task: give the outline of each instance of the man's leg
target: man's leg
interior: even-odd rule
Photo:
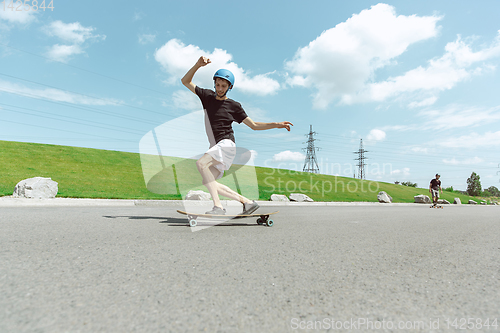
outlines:
[[[204,156],[197,161],[197,164],[199,171],[203,178],[203,184],[206,186],[210,193],[214,202],[214,206],[221,208],[223,208],[219,198],[219,194],[230,199],[238,201],[244,205],[244,210],[249,207],[254,210],[259,207],[257,204],[255,208],[251,206],[255,203],[254,202],[232,190],[232,189],[225,185],[221,184],[216,181],[217,176],[220,174],[220,171],[214,166],[221,163],[212,158],[209,154],[205,154]]]
[[[251,203],[252,201],[241,195],[233,190],[227,186],[219,183],[217,183],[218,187],[218,190],[219,194],[224,196],[230,199],[238,201],[243,204],[247,203]]]
[[[215,168],[215,162],[220,163],[213,159],[213,157],[208,154],[204,154],[196,163],[198,169],[203,179],[203,183],[207,188],[209,192],[216,207],[223,208],[218,195],[218,184],[215,179],[214,173],[212,172],[211,167]]]

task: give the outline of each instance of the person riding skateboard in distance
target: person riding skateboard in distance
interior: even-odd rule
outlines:
[[[228,198],[239,201],[243,204],[243,214],[251,214],[260,207],[256,202],[248,199],[215,180],[222,178],[224,171],[229,169],[236,155],[236,150],[234,134],[232,127],[232,122],[243,123],[253,130],[266,130],[276,128],[285,128],[288,132],[293,124],[287,121],[267,123],[253,121],[245,112],[241,104],[227,97],[227,92],[233,88],[235,81],[233,73],[226,69],[220,69],[213,75],[215,91],[198,87],[192,81],[195,73],[201,68],[211,63],[210,59],[201,56],[195,64],[185,75],[182,79],[182,84],[198,96],[202,103],[205,113],[205,124],[210,144],[210,148],[196,163],[198,169],[214,203],[213,209],[205,214],[218,215],[224,215],[227,211],[223,208],[219,198],[219,194]]]
[[[437,205],[437,201],[439,198],[439,192],[440,190],[442,195],[441,181],[439,180],[441,175],[437,174],[435,176],[435,179],[432,179],[430,183],[429,191],[432,195],[434,207],[435,206]]]

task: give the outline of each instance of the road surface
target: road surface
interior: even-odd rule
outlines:
[[[369,205],[365,206],[302,207],[280,207],[273,227],[258,226],[253,219],[245,219],[193,232],[187,225],[186,217],[176,213],[173,207],[1,207],[0,213],[0,332],[295,332],[355,329],[367,331],[391,331],[406,327],[406,331],[453,331],[472,317],[480,331],[500,331],[500,209],[496,206],[449,206],[444,209],[431,209],[426,205]]]

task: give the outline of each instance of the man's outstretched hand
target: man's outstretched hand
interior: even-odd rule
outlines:
[[[278,123],[278,128],[286,128],[288,132],[289,131],[291,130],[291,126],[293,126],[293,124],[291,122],[285,121],[283,122]]]

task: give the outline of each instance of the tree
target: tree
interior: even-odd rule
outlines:
[[[490,186],[487,190],[492,196],[499,197],[500,195],[500,191],[497,187],[493,186]]]
[[[478,196],[480,195],[482,191],[480,179],[480,176],[478,175],[474,172],[473,171],[471,175],[467,180],[467,193],[472,196]]]

